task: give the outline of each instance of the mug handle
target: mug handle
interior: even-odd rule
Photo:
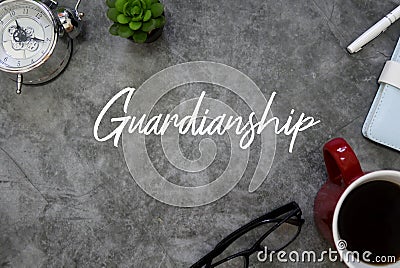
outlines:
[[[354,152],[348,143],[342,138],[336,138],[331,140],[324,145],[323,151],[324,159],[329,179],[334,183],[338,185],[342,185],[342,179],[345,186],[349,186],[355,180],[363,175],[364,173],[361,168],[359,161],[356,156]]]

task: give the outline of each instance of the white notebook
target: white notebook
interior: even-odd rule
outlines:
[[[391,60],[386,63],[379,80],[380,84],[379,88],[363,126],[362,132],[364,136],[376,142],[400,151],[400,40],[399,40],[392,56]]]

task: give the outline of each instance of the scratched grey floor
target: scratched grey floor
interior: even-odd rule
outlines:
[[[323,251],[329,246],[318,234],[313,223],[313,199],[326,177],[321,154],[321,146],[332,137],[343,136],[352,144],[365,170],[400,169],[400,154],[364,139],[361,135],[361,127],[377,88],[376,82],[385,61],[391,54],[400,32],[399,22],[359,53],[351,56],[345,52],[345,46],[370,25],[400,3],[396,0],[339,0],[333,1],[211,0],[165,1],[168,23],[161,39],[150,45],[137,45],[109,35],[104,2],[83,0],[81,9],[86,12],[86,34],[79,39],[77,49],[69,67],[57,81],[41,87],[26,88],[22,96],[15,96],[14,83],[1,73],[0,91],[0,267],[187,267],[213,247],[222,237],[252,218],[291,200],[297,201],[303,209],[306,225],[300,236],[288,249]],[[138,87],[153,74],[169,66],[193,60],[208,60],[223,63],[239,69],[255,81],[267,98],[274,91],[279,92],[272,109],[275,116],[286,118],[291,108],[320,118],[321,124],[299,136],[292,154],[287,153],[290,137],[278,136],[276,157],[268,179],[256,193],[250,194],[246,190],[255,163],[250,163],[242,181],[231,193],[213,204],[193,209],[177,208],[162,204],[145,194],[133,180],[126,166],[121,148],[114,148],[111,142],[99,143],[93,139],[93,124],[100,110],[109,98],[126,86]],[[254,267],[343,267],[343,264],[326,262],[317,264],[258,264]],[[187,96],[182,91],[170,94],[171,100],[184,100]],[[150,150],[150,154],[162,158],[162,152]],[[118,117],[122,109],[113,110]],[[103,128],[112,130],[111,123]],[[183,151],[191,152],[182,144]],[[224,169],[223,163],[217,168]]]

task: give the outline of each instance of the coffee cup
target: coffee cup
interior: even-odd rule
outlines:
[[[386,170],[367,172],[363,172],[359,162],[354,152],[347,142],[341,138],[337,138],[326,143],[323,149],[324,159],[328,175],[328,179],[317,194],[314,205],[314,217],[316,225],[322,236],[335,246],[342,260],[348,267],[355,268],[386,267],[400,267],[400,230],[399,226],[400,216],[400,171]]]

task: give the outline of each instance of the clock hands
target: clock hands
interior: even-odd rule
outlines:
[[[22,29],[18,23],[17,19],[16,21],[15,19],[16,26],[18,30],[21,30]]]
[[[36,41],[44,42],[44,40],[36,37],[33,37],[33,29],[25,29],[21,27],[17,20],[15,20],[16,28],[13,34],[12,34],[14,42],[19,43],[21,43],[33,41],[38,42]]]
[[[36,41],[40,41],[44,42],[44,40],[43,39],[39,39],[39,38],[34,37],[29,39],[30,40]]]
[[[19,43],[22,42],[26,42],[28,39],[28,37],[25,30],[20,26],[17,20],[15,20],[16,25],[16,29],[14,33],[13,32],[13,37],[14,41]]]

